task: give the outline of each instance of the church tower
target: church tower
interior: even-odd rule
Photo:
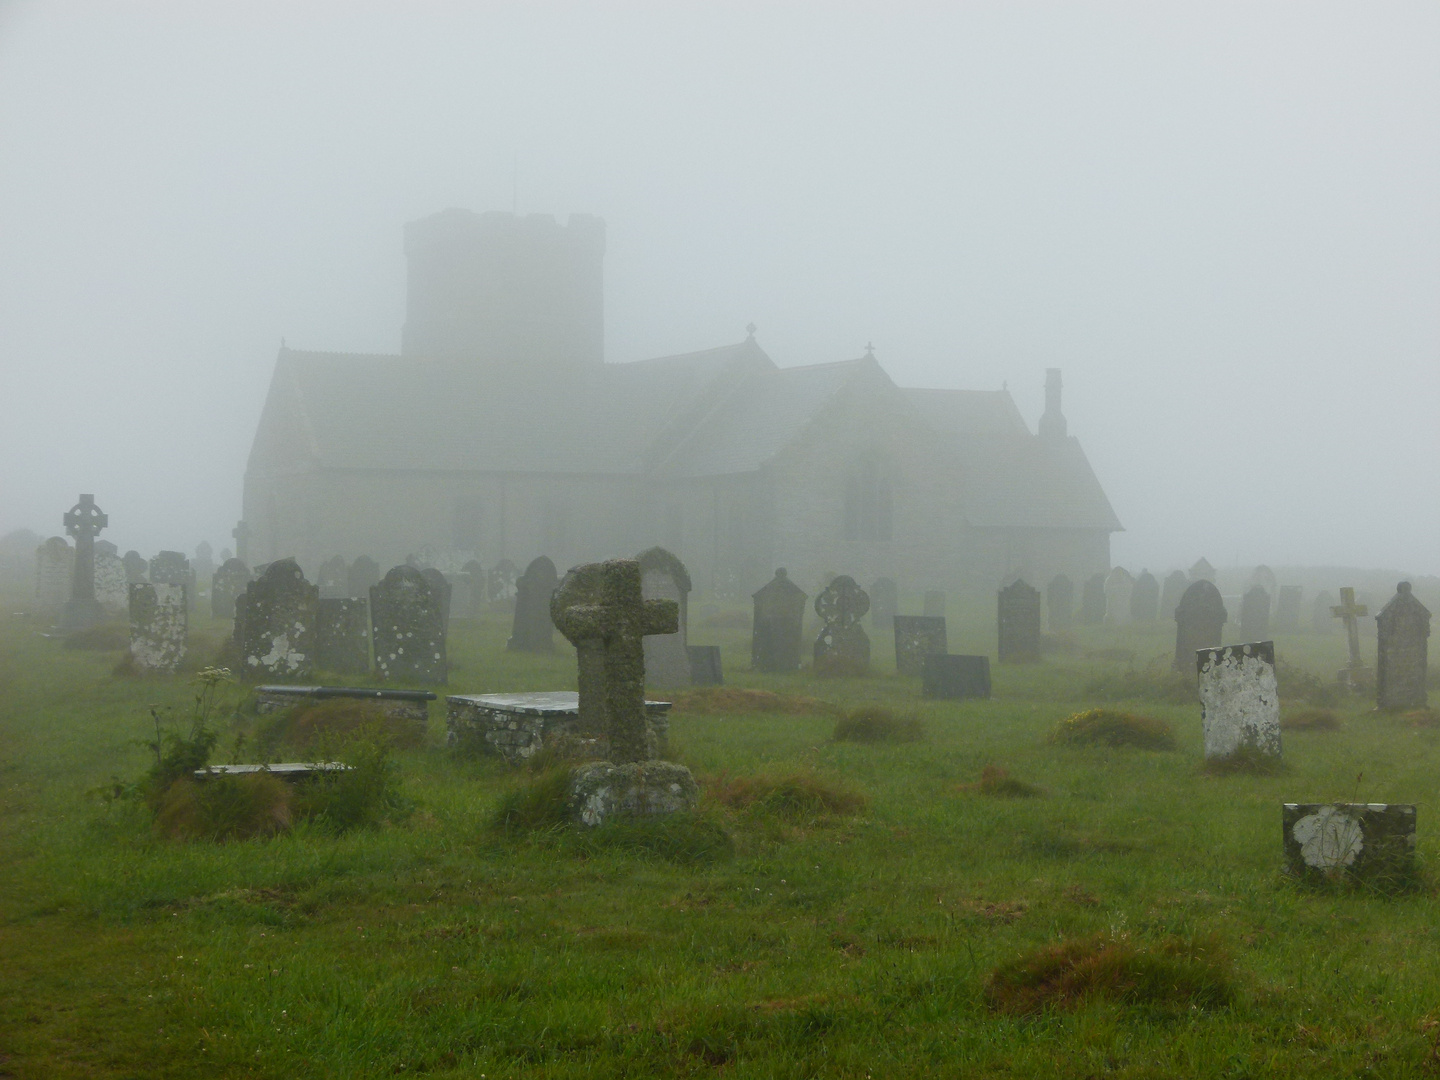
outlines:
[[[489,365],[543,369],[604,361],[603,288],[604,222],[596,216],[575,214],[563,226],[550,216],[448,209],[405,226],[405,249],[408,265],[407,316],[402,335],[402,354],[416,358],[472,360]]]

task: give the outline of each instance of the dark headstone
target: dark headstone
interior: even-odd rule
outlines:
[[[540,556],[531,562],[522,576],[516,581],[515,608],[511,636],[506,646],[509,651],[550,652],[554,650],[551,598],[559,584],[559,579],[553,563],[547,556]]]
[[[196,577],[188,559],[180,552],[163,550],[150,560],[149,569],[149,581],[156,584],[178,584],[186,586],[188,602],[193,610],[197,604]]]
[[[95,540],[99,533],[108,523],[108,516],[95,505],[93,494],[82,494],[77,504],[64,514],[63,519],[67,534],[75,538],[75,546],[70,596],[61,611],[60,628],[62,633],[79,631],[96,625],[105,619],[105,611],[96,596],[95,585]]]
[[[1399,884],[1413,875],[1416,838],[1416,807],[1412,804],[1284,804],[1282,810],[1283,848],[1289,873],[1325,881],[1341,875]]]
[[[999,663],[1037,663],[1040,657],[1041,617],[1041,594],[1022,580],[1018,580],[1011,585],[999,591],[997,599],[998,645]]]
[[[447,651],[444,589],[439,588],[421,571],[407,565],[392,568],[370,592],[370,610],[375,671],[382,680],[418,683],[424,685],[444,685],[447,677]]]
[[[698,686],[715,685],[723,685],[723,677],[721,651],[718,645],[687,645],[687,653],[690,665],[691,684]]]
[[[814,670],[816,675],[862,675],[867,673],[870,656],[870,640],[859,623],[871,606],[868,595],[850,576],[843,575],[834,579],[816,598],[814,608],[824,624],[814,644]]]
[[[946,593],[941,590],[929,590],[924,594],[922,610],[924,616],[932,618],[946,618]]]
[[[451,612],[452,587],[442,572],[432,567],[428,567],[420,571],[432,590],[432,594],[439,599],[441,611],[442,625],[448,628]]]
[[[1269,596],[1274,596],[1278,587],[1278,581],[1274,572],[1267,565],[1260,565],[1253,570],[1247,586],[1247,590],[1257,587],[1263,588]]]
[[[345,675],[368,675],[370,671],[370,650],[368,602],[361,598],[322,598],[317,605],[316,666],[322,671]]]
[[[875,580],[869,594],[871,598],[870,625],[880,633],[884,634],[889,633],[892,628],[892,622],[898,611],[898,586],[892,578],[880,577]]]
[[[1175,612],[1180,600],[1189,584],[1189,580],[1182,571],[1176,570],[1169,574],[1164,581],[1160,605],[1160,620],[1165,621],[1173,621],[1175,617]]]
[[[1155,623],[1160,597],[1160,588],[1158,580],[1145,569],[1136,580],[1131,592],[1130,605],[1131,620],[1141,625],[1149,625]]]
[[[675,602],[679,612],[677,633],[671,634],[654,634],[643,637],[646,685],[668,690],[688,687],[691,683],[690,660],[686,650],[688,639],[688,596],[691,589],[691,579],[682,561],[668,550],[657,546],[646,550],[636,557],[641,569],[642,595],[646,600],[667,600]]]
[[[925,658],[930,655],[947,653],[948,648],[946,622],[944,618],[898,615],[893,617],[893,626],[897,673],[908,676],[920,676],[923,671]]]
[[[771,581],[752,595],[754,610],[752,629],[752,668],[757,671],[777,673],[795,671],[800,667],[804,613],[808,595],[790,579],[785,569],[780,567]]]
[[[246,681],[301,681],[309,678],[315,666],[315,633],[319,588],[309,583],[293,557],[269,563],[261,575],[249,583],[237,599],[234,633],[242,659],[240,677]]]
[[[1219,590],[1208,580],[1200,579],[1189,584],[1174,612],[1177,626],[1175,654],[1173,665],[1175,670],[1188,673],[1193,667],[1197,651],[1220,645],[1227,616]]]
[[[372,557],[361,555],[348,568],[346,578],[346,596],[358,598],[367,598],[371,588],[378,584],[381,578],[380,568]]]
[[[321,599],[342,599],[350,596],[349,587],[349,565],[341,555],[335,555],[323,563],[319,569],[317,579]]]
[[[1070,578],[1063,573],[1056,576],[1049,584],[1046,591],[1046,604],[1049,620],[1049,627],[1052,633],[1068,629],[1072,623],[1074,602],[1074,585]]]
[[[1105,595],[1105,625],[1115,627],[1129,625],[1131,621],[1131,598],[1134,586],[1134,579],[1130,573],[1122,567],[1114,567],[1105,579],[1104,587]]]
[[[171,674],[176,672],[185,655],[188,641],[188,608],[184,585],[158,585],[142,582],[129,585],[129,634],[131,663],[137,671]]]
[[[1270,606],[1270,596],[1263,586],[1255,585],[1242,596],[1240,619],[1241,637],[1249,643],[1266,639],[1270,636],[1269,622]]]
[[[211,616],[218,619],[231,619],[235,617],[237,599],[251,580],[250,569],[238,559],[232,558],[225,561],[214,573],[211,584]]]
[[[924,658],[922,693],[925,698],[946,699],[989,698],[991,692],[989,658],[985,656],[945,655],[929,655]]]
[[[1278,599],[1276,605],[1276,629],[1285,632],[1294,632],[1299,630],[1302,604],[1303,590],[1301,586],[1285,585],[1279,587]]]
[[[137,551],[131,550],[124,555],[123,562],[128,583],[135,583],[145,581],[149,563]]]
[[[1105,575],[1097,573],[1086,580],[1083,587],[1079,622],[1083,625],[1098,625],[1104,621],[1106,600],[1105,593]]]
[[[1279,758],[1281,754],[1280,715],[1273,642],[1265,641],[1200,650],[1195,654],[1199,694],[1202,704],[1202,726],[1206,760],[1222,761],[1241,756],[1257,755],[1264,758]]]
[[[1383,709],[1421,709],[1427,707],[1427,668],[1431,613],[1413,594],[1411,582],[1399,582],[1396,594],[1376,615],[1377,639],[1376,687],[1378,706]]]

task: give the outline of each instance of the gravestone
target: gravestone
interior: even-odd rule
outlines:
[[[1288,632],[1299,631],[1303,591],[1302,586],[1284,585],[1279,587],[1278,599],[1276,604],[1275,619],[1277,630]]]
[[[370,673],[369,605],[366,600],[353,598],[321,598],[317,602],[316,631],[316,666],[319,670],[336,674],[365,676]]]
[[[723,685],[723,676],[721,650],[718,645],[687,645],[687,653],[689,661],[691,683],[696,686]]]
[[[188,606],[183,585],[141,583],[128,584],[129,639],[131,664],[141,673],[174,674],[185,657],[188,638]]]
[[[1273,597],[1278,589],[1278,580],[1274,572],[1267,566],[1262,564],[1256,567],[1250,576],[1246,591],[1257,586],[1264,589],[1268,597]]]
[[[375,669],[380,680],[410,682],[429,685],[444,685],[447,677],[447,648],[444,592],[425,573],[407,565],[393,567],[381,581],[370,589],[370,612]]]
[[[349,565],[341,555],[334,555],[320,566],[317,577],[320,599],[342,599],[350,596],[349,587]]]
[[[452,608],[457,617],[475,621],[481,617],[484,605],[487,601],[487,575],[480,561],[471,559],[464,564],[454,584],[455,591],[452,597]]]
[[[486,584],[488,601],[494,604],[509,605],[515,602],[520,571],[514,563],[507,559],[501,561],[487,573]]]
[[[1105,598],[1105,608],[1104,625],[1114,627],[1127,625],[1131,622],[1130,605],[1134,584],[1134,580],[1127,570],[1115,566],[1105,578],[1104,588]]]
[[[1053,578],[1046,590],[1046,604],[1049,621],[1049,628],[1052,633],[1063,631],[1071,626],[1073,616],[1074,594],[1074,585],[1070,578],[1062,573]]]
[[[1216,571],[1206,558],[1201,557],[1190,569],[1188,576],[1191,582],[1205,580],[1214,583]]]
[[[1240,619],[1241,636],[1246,641],[1258,641],[1268,639],[1270,635],[1269,628],[1270,596],[1263,587],[1256,585],[1249,589],[1242,597]]]
[[[1369,682],[1370,674],[1361,657],[1359,638],[1359,619],[1368,614],[1368,605],[1356,602],[1354,587],[1342,587],[1340,591],[1341,603],[1331,609],[1333,617],[1341,619],[1346,628],[1349,660],[1347,666],[1338,673],[1339,681],[1353,688],[1364,686]]]
[[[1147,570],[1143,570],[1141,575],[1136,579],[1131,593],[1130,612],[1132,621],[1141,625],[1150,625],[1155,622],[1160,598],[1160,588],[1157,579]]]
[[[269,564],[259,577],[249,582],[236,601],[234,634],[241,658],[240,678],[246,681],[296,682],[309,678],[314,669],[318,587],[309,583],[294,558],[285,558]]]
[[[675,602],[679,613],[677,633],[647,635],[643,639],[646,685],[667,690],[684,688],[691,685],[690,659],[686,649],[688,642],[688,596],[691,589],[691,579],[681,559],[662,547],[651,547],[636,557],[641,569],[642,595],[647,600],[657,599]]]
[[[74,551],[66,540],[60,537],[51,537],[37,548],[35,560],[36,586],[36,599],[41,610],[54,613],[63,608],[71,594],[75,569]]]
[[[948,651],[946,624],[945,618],[895,615],[893,621],[897,673],[907,676],[919,676],[923,674],[926,656],[944,654]]]
[[[1377,703],[1381,709],[1424,709],[1427,705],[1427,658],[1431,613],[1413,594],[1411,583],[1403,580],[1397,586],[1396,595],[1377,613],[1377,652],[1376,675]]]
[[[1175,617],[1175,612],[1180,600],[1189,584],[1189,580],[1182,571],[1176,570],[1166,576],[1163,586],[1160,607],[1160,618],[1164,621],[1173,621]]]
[[[128,609],[128,580],[124,564],[114,545],[104,541],[97,541],[95,547],[95,591],[96,599],[108,613],[125,613]]]
[[[235,617],[237,599],[251,580],[251,574],[249,568],[237,558],[229,558],[214,573],[211,584],[211,615],[217,619],[231,619]]]
[[[1039,592],[1020,579],[1000,591],[997,598],[998,658],[1000,663],[1038,663],[1040,658],[1041,612],[1041,600]]]
[[[927,590],[924,595],[922,610],[924,616],[931,618],[945,618],[947,600],[945,592],[941,590]]]
[[[1322,591],[1316,597],[1312,604],[1311,621],[1311,632],[1322,634],[1332,634],[1334,627],[1332,609],[1336,604],[1336,597],[1327,591]]]
[[[804,611],[808,595],[790,579],[785,568],[779,568],[771,581],[753,594],[752,651],[752,670],[775,673],[795,672],[801,665]]]
[[[1097,573],[1086,580],[1082,590],[1081,608],[1079,621],[1083,625],[1097,625],[1103,622],[1106,608],[1105,583],[1106,575]]]
[[[355,598],[368,598],[371,588],[379,583],[381,576],[380,569],[376,561],[368,556],[361,555],[348,568],[346,578],[346,595]]]
[[[858,676],[867,674],[870,656],[870,640],[859,623],[871,606],[868,594],[848,575],[837,576],[817,597],[813,606],[824,624],[814,644],[814,673],[821,676]]]
[[[128,585],[145,581],[148,570],[148,561],[135,550],[130,550],[124,555],[123,560]]]
[[[1414,872],[1416,836],[1416,807],[1412,804],[1303,804],[1287,803],[1282,806],[1283,847],[1288,871],[1293,875],[1324,880],[1341,875],[1397,883],[1408,880]]]
[[[81,494],[77,504],[64,514],[63,519],[67,534],[75,538],[72,579],[70,595],[63,607],[60,618],[60,629],[63,634],[90,628],[104,620],[106,614],[95,594],[95,540],[101,530],[108,525],[108,517],[95,504],[93,494]]]
[[[243,562],[250,563],[249,543],[251,536],[251,530],[247,522],[240,520],[232,530],[232,537],[236,543],[234,556]]]
[[[163,550],[150,560],[148,576],[151,583],[160,584],[182,584],[186,586],[187,601],[191,606],[191,610],[195,609],[197,602],[194,572],[187,558],[180,552]]]
[[[448,627],[451,615],[452,586],[441,571],[432,567],[427,567],[419,571],[429,584],[433,594],[439,598],[443,626]]]
[[[1187,587],[1175,610],[1176,642],[1173,666],[1176,671],[1188,672],[1192,669],[1197,651],[1221,645],[1227,614],[1220,592],[1212,582],[1200,578]]]
[[[871,601],[870,624],[878,633],[887,634],[892,630],[894,619],[898,611],[898,586],[892,578],[880,577],[875,580],[870,591]]]
[[[1195,653],[1199,684],[1205,757],[1209,761],[1224,761],[1238,756],[1281,757],[1280,715],[1273,642],[1264,641],[1202,650]]]
[[[553,629],[550,600],[560,582],[554,565],[548,557],[540,556],[533,560],[515,584],[515,607],[511,635],[507,643],[507,650],[544,653],[554,651]]]
[[[208,584],[215,570],[213,558],[213,547],[206,541],[202,541],[197,545],[192,567],[195,573],[197,584],[204,585]]]
[[[985,656],[953,655],[929,655],[924,658],[922,678],[922,695],[927,698],[954,700],[973,698],[989,698],[991,693],[989,658]]]

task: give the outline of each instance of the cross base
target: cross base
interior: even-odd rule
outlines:
[[[1375,678],[1373,670],[1363,665],[1349,665],[1337,672],[1337,681],[1345,688],[1359,692],[1373,687]]]

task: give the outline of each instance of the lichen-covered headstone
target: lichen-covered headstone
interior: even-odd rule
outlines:
[[[680,559],[664,548],[654,546],[637,556],[641,569],[643,598],[675,601],[679,612],[678,631],[673,634],[648,635],[643,640],[645,669],[647,685],[666,690],[684,688],[691,685],[690,661],[686,648],[688,641],[688,596],[691,589],[691,578]]]
[[[1018,578],[1014,583],[1000,590],[997,597],[998,657],[1000,663],[1035,663],[1040,661],[1041,615],[1041,593]]]
[[[367,675],[370,671],[369,604],[365,599],[349,598],[322,598],[317,603],[316,642],[316,666],[321,671],[344,675]]]
[[[1270,594],[1261,586],[1255,585],[1244,594],[1241,601],[1240,626],[1241,637],[1248,641],[1259,641],[1269,637]]]
[[[251,574],[249,568],[237,558],[231,558],[223,562],[213,575],[211,583],[211,615],[217,619],[231,619],[235,617],[237,599],[251,580]]]
[[[1104,621],[1106,606],[1105,585],[1106,575],[1097,573],[1086,580],[1083,587],[1079,622],[1083,625],[1098,625]]]
[[[1131,592],[1130,605],[1131,621],[1141,625],[1149,625],[1155,622],[1160,596],[1160,587],[1156,578],[1146,569],[1136,579]]]
[[[814,644],[814,671],[816,675],[857,676],[867,674],[870,657],[870,640],[859,623],[871,606],[868,594],[850,576],[842,575],[833,580],[816,598],[814,608],[824,624]]]
[[[411,566],[402,565],[392,568],[380,583],[370,589],[370,609],[375,669],[381,680],[443,685],[447,678],[447,650],[444,596],[423,573]]]
[[[891,631],[894,618],[898,612],[898,586],[892,578],[880,577],[875,580],[869,592],[871,598],[870,625],[880,633],[887,633]]]
[[[1046,589],[1046,605],[1051,633],[1068,629],[1073,621],[1074,587],[1072,580],[1066,575],[1062,573],[1053,578]]]
[[[1283,845],[1288,871],[1296,876],[1329,880],[1342,875],[1376,883],[1405,883],[1415,871],[1416,807],[1412,804],[1309,804],[1285,803],[1282,808]]]
[[[131,663],[136,670],[143,673],[173,674],[184,659],[188,638],[188,605],[183,584],[154,584],[142,582],[128,585],[129,638]]]
[[[320,599],[339,599],[349,597],[349,565],[343,557],[337,554],[321,564],[317,576]]]
[[[1163,621],[1173,621],[1179,603],[1190,583],[1188,578],[1182,571],[1176,570],[1167,575],[1163,584],[1160,605],[1159,618]]]
[[[1279,759],[1281,752],[1279,698],[1276,680],[1273,642],[1265,641],[1200,650],[1196,653],[1205,755],[1207,761],[1224,761],[1240,755]]]
[[[315,637],[318,602],[318,587],[309,583],[294,558],[285,558],[269,564],[260,576],[249,583],[236,601],[235,636],[241,657],[240,677],[246,681],[299,682],[311,676],[315,665]]]
[[[95,547],[95,571],[94,578],[96,599],[108,613],[124,614],[128,609],[129,583],[124,564],[114,545],[104,541],[97,541]]]
[[[515,584],[515,607],[511,635],[507,643],[507,651],[546,653],[554,651],[553,633],[554,627],[551,615],[551,599],[559,583],[559,578],[553,563],[546,555],[533,560]]]
[[[897,673],[908,676],[919,676],[923,673],[926,656],[944,654],[948,651],[946,622],[944,618],[895,615],[892,620],[895,646]]]
[[[1223,628],[1228,616],[1219,589],[1208,580],[1201,579],[1193,582],[1187,587],[1175,610],[1176,642],[1173,666],[1176,671],[1188,672],[1192,669],[1197,651],[1219,645],[1223,638]]]
[[[1276,629],[1287,632],[1293,632],[1299,630],[1303,591],[1302,586],[1282,585],[1279,589],[1275,613]]]
[[[1123,567],[1114,567],[1106,577],[1104,582],[1105,608],[1104,625],[1115,627],[1128,625],[1131,621],[1131,610],[1130,605],[1134,582],[1133,577]]]
[[[947,613],[946,608],[947,600],[946,593],[942,590],[927,590],[923,596],[922,612],[924,616],[932,618],[945,618]]]
[[[983,656],[937,654],[925,656],[922,677],[922,695],[926,698],[946,700],[985,699],[990,697],[991,689],[989,657]]]
[[[1383,709],[1421,709],[1427,707],[1427,671],[1431,613],[1413,594],[1411,582],[1398,583],[1396,595],[1376,615],[1377,638],[1376,690],[1378,706]]]
[[[131,584],[145,581],[148,570],[148,561],[135,550],[129,550],[123,557],[122,561],[125,567],[127,583]]]
[[[186,557],[180,552],[163,550],[150,560],[148,577],[150,582],[157,584],[182,584],[186,586],[187,601],[193,611],[197,603],[196,582],[195,573]]]
[[[73,583],[74,567],[74,551],[66,540],[60,537],[51,537],[37,548],[35,560],[36,585],[35,594],[38,605],[44,612],[58,612],[70,597]]]
[[[428,567],[421,570],[422,575],[430,585],[432,592],[440,601],[443,625],[448,627],[451,615],[451,605],[453,589],[449,581],[441,571],[433,567]]]
[[[355,598],[368,598],[371,588],[380,582],[381,574],[379,566],[370,556],[361,555],[347,568],[346,581],[346,595]]]
[[[789,578],[785,568],[779,568],[771,581],[753,594],[752,651],[752,668],[757,671],[779,673],[796,671],[801,663],[804,612],[808,595]]]

